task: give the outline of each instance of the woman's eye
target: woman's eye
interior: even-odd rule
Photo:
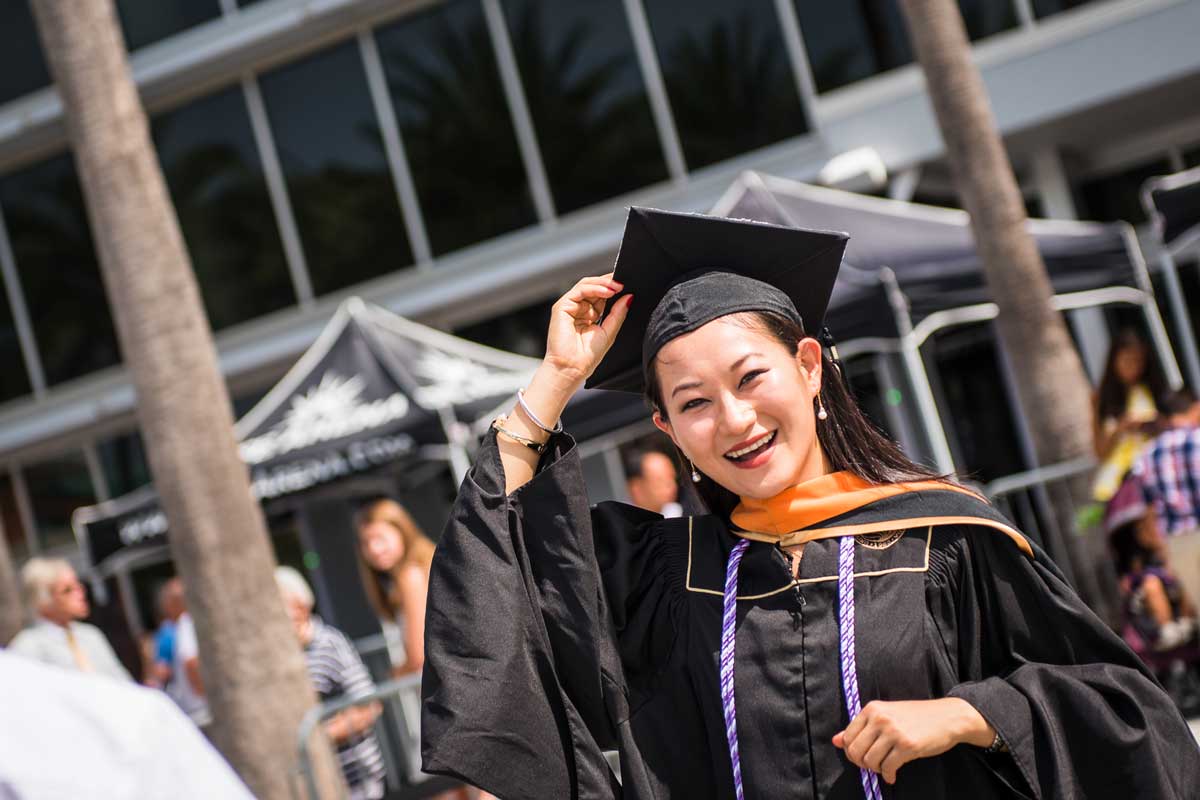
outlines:
[[[694,398],[684,403],[680,411],[688,411],[698,407],[705,401],[700,398]]]
[[[752,382],[752,381],[766,372],[766,370],[754,370],[747,373],[740,381],[739,386],[743,387]]]

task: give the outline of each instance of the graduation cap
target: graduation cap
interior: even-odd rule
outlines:
[[[642,393],[644,386],[644,368],[667,342],[724,315],[749,311],[770,311],[797,321],[808,335],[816,335],[820,330],[848,238],[846,233],[800,229],[753,221],[631,207],[615,266],[614,279],[625,286],[606,306],[611,309],[625,293],[636,297],[610,350],[588,381],[587,387]]]

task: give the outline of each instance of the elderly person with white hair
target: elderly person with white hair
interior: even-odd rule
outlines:
[[[9,645],[8,652],[69,669],[99,674],[126,681],[133,680],[121,664],[103,633],[96,627],[81,621],[89,615],[89,606],[85,590],[70,563],[63,559],[34,557],[23,566],[20,577],[27,607],[34,612],[34,622],[16,636]]]
[[[305,656],[310,679],[321,702],[364,697],[372,691],[373,683],[358,653],[347,637],[312,613],[315,603],[312,591],[304,577],[292,567],[280,566],[274,575]],[[336,747],[338,758],[350,791],[351,800],[375,800],[385,795],[385,766],[372,726],[379,711],[378,703],[371,703],[346,709],[325,722],[325,731]]]

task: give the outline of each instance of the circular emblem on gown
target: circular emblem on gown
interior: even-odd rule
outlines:
[[[904,534],[904,530],[898,530],[894,531],[887,531],[876,533],[862,534],[855,537],[859,544],[870,549],[883,550],[892,546],[902,538]]]

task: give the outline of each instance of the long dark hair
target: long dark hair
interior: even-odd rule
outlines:
[[[844,378],[830,357],[822,350],[822,376],[821,399],[829,417],[816,425],[817,440],[833,470],[846,470],[873,484],[931,480],[949,481],[948,477],[910,460],[895,442],[877,429],[863,413],[852,395]],[[795,355],[806,334],[800,326],[783,316],[762,310],[731,315],[722,318],[768,334]],[[704,474],[693,486],[700,498],[711,512],[727,520],[741,498]],[[653,361],[645,377],[646,398],[652,409],[666,420],[661,387]]]
[[[1120,352],[1132,347],[1140,349],[1143,355],[1144,370],[1140,382],[1144,383],[1151,394],[1157,407],[1161,410],[1167,387],[1166,381],[1158,361],[1145,341],[1134,329],[1123,329],[1114,337],[1107,358],[1104,372],[1097,391],[1097,419],[1102,420],[1123,417],[1126,411],[1129,387],[1122,383],[1116,371],[1116,362]]]

